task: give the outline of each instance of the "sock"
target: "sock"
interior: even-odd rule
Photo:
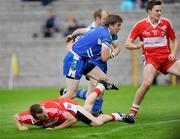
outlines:
[[[134,104],[133,104],[130,111],[130,115],[136,117],[138,112],[139,106],[140,105]]]
[[[96,87],[97,88],[102,92],[106,89],[105,88],[103,84],[99,83],[98,84]]]
[[[76,95],[76,97],[83,99],[86,99],[87,90],[79,89],[81,90],[77,90]]]
[[[93,106],[92,110],[92,114],[96,114],[102,111],[101,108],[102,110],[103,98],[104,97],[99,97],[101,98],[96,100],[94,105]]]
[[[98,84],[94,90],[92,91],[95,93],[99,96],[104,90],[105,89],[104,85],[103,85],[99,83]]]
[[[116,120],[121,121],[123,120],[122,114],[121,116],[119,113],[118,113],[110,113],[112,114],[108,114],[112,117],[112,121],[116,121],[114,120],[118,121]]]

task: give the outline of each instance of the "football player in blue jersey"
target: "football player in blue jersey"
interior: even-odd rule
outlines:
[[[80,79],[83,75],[87,75],[92,77],[96,77],[98,80],[103,78],[104,79],[108,80],[106,73],[107,69],[104,70],[104,69],[95,65],[100,61],[105,64],[105,68],[106,66],[106,62],[110,57],[109,58],[110,53],[111,45],[113,41],[113,35],[116,35],[120,29],[121,23],[122,23],[122,19],[120,16],[116,15],[109,15],[106,20],[105,25],[105,26],[93,28],[84,35],[80,37],[78,41],[76,41],[73,45],[72,50],[69,51],[65,57],[64,62],[64,74],[66,77],[67,93],[62,96],[67,97],[68,97],[72,98],[76,96],[76,92],[78,88]],[[98,95],[98,96],[103,93],[101,92],[105,89],[100,85],[98,84],[94,90]],[[89,102],[91,101],[86,101]],[[89,103],[84,103],[87,104]]]
[[[94,20],[91,25],[90,25],[86,28],[80,28],[76,30],[70,35],[66,37],[66,41],[68,42],[71,41],[78,36],[83,34],[98,26],[103,26],[105,23],[106,19],[108,15],[108,14],[105,10],[101,9],[99,9],[94,12]],[[86,98],[92,91],[95,88],[96,82],[94,83],[95,82],[91,79],[88,86],[88,90],[82,89],[77,90],[76,95],[76,97],[83,99],[87,99]],[[120,51],[120,43],[119,43],[117,34],[113,34],[112,37],[112,46],[114,47],[111,47],[112,50],[110,54],[110,58],[112,58],[116,56]],[[97,115],[101,114],[102,112],[103,96],[100,96],[96,101],[94,106],[92,110],[92,114]],[[99,59],[100,60],[92,61],[91,59],[90,63],[91,62],[97,66],[106,74],[107,72],[107,63]],[[66,94],[67,90],[63,88],[62,87],[60,91],[61,95]],[[67,50],[71,50],[72,46],[72,43],[69,43],[67,46]]]

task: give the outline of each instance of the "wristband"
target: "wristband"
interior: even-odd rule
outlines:
[[[111,59],[115,57],[115,54],[112,52],[111,51],[110,58]]]

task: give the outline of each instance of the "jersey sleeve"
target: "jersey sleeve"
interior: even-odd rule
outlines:
[[[104,34],[101,39],[102,43],[102,47],[110,47],[110,46],[112,43],[112,36],[108,35],[110,34],[105,32],[103,33],[102,31],[102,34]]]
[[[118,41],[119,38],[117,34],[113,34],[112,36],[112,40],[113,42]]]
[[[139,24],[135,24],[131,31],[129,35],[129,39],[130,38],[134,40],[139,36],[139,34],[140,30],[139,32],[140,28]]]
[[[34,124],[33,119],[33,117],[31,116],[29,111],[24,111],[26,112],[22,112],[18,114],[17,115],[16,117],[18,121],[24,124]]]

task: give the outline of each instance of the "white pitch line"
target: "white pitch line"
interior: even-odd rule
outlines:
[[[101,132],[96,132],[91,134],[91,133],[81,135],[73,136],[73,138],[87,138],[88,136],[95,135],[99,136],[102,135],[107,135],[118,131],[122,129],[132,128],[136,127],[149,126],[154,125],[158,125],[170,123],[180,122],[180,119],[175,119],[177,120],[173,120],[163,121],[151,123],[137,124],[130,125],[124,126],[120,126],[122,127],[117,128],[104,132],[105,131]]]

